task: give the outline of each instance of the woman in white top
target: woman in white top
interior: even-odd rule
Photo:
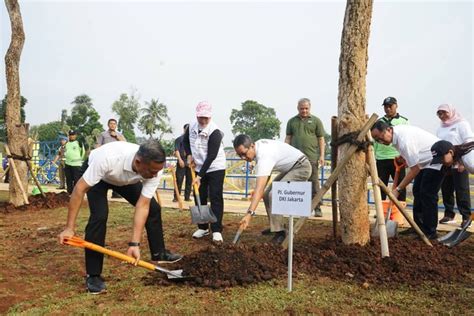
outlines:
[[[469,177],[469,173],[463,168],[458,168],[458,165],[452,165],[452,167],[446,171],[441,190],[445,209],[444,217],[440,221],[441,224],[454,222],[455,213],[454,212],[454,203],[455,200],[459,211],[462,216],[463,221],[470,219],[471,210]],[[437,136],[441,139],[449,142],[453,145],[460,145],[474,140],[474,135],[469,124],[456,110],[453,105],[443,104],[437,108],[437,114],[441,122],[440,126],[437,131]]]

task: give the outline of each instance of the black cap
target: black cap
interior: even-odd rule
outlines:
[[[449,150],[453,149],[453,144],[448,141],[442,140],[441,140],[437,142],[431,147],[431,150],[433,158],[431,162],[431,164],[441,164],[442,162],[443,157]]]
[[[388,105],[397,104],[397,102],[396,98],[392,97],[388,97],[383,100],[383,104],[382,104],[383,106]]]
[[[75,135],[78,133],[76,131],[71,129],[71,130],[68,131],[68,135]]]

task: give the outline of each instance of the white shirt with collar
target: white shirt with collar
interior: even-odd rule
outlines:
[[[406,160],[408,167],[413,167],[417,165],[422,169],[427,168],[438,170],[440,170],[442,166],[441,164],[436,164],[430,165],[432,158],[431,146],[440,139],[434,135],[418,127],[409,125],[398,125],[393,127],[393,136],[392,143],[395,148],[399,151],[401,156]]]
[[[102,145],[98,148],[91,151],[88,162],[88,167],[82,177],[89,186],[93,186],[102,180],[110,184],[118,186],[123,186],[140,182],[144,185],[140,194],[147,198],[152,198],[159,184],[161,175],[163,171],[161,170],[156,177],[149,179],[144,178],[132,169],[133,159],[139,148],[139,145],[126,142],[113,142]]]
[[[209,136],[216,130],[220,129],[212,120],[206,127],[200,130],[199,128],[199,124],[196,122],[190,126],[189,131],[189,140],[193,159],[196,165],[195,169],[198,173],[200,171],[207,157]],[[208,173],[219,170],[225,170],[226,166],[226,158],[223,144],[221,143],[218,152],[217,156],[208,169],[205,173]]]
[[[262,139],[255,142],[255,150],[256,154],[255,158],[256,164],[255,168],[257,177],[262,176],[270,176],[273,170],[280,172],[288,172],[304,154],[299,150],[286,143],[279,141],[266,139]]]

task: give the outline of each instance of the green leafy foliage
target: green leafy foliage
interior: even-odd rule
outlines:
[[[41,141],[56,141],[61,134],[66,135],[63,131],[63,126],[60,121],[54,121],[49,123],[41,124],[36,126],[32,126],[30,129],[30,135],[33,135],[36,140]]]
[[[247,134],[255,141],[262,139],[273,139],[279,137],[281,121],[276,117],[276,113],[274,109],[263,105],[255,101],[247,100],[241,104],[242,110],[232,109],[230,121],[233,126],[232,131],[233,135],[242,134]]]
[[[95,139],[90,138],[96,136],[103,131],[102,124],[99,122],[100,116],[96,110],[93,107],[92,99],[88,96],[84,94],[84,95],[77,96],[71,104],[75,104],[74,105],[71,111],[71,115],[66,118],[66,122],[68,126],[78,132],[78,140],[83,143],[88,145],[89,149],[95,142]]]
[[[155,99],[151,99],[151,102],[145,102],[146,107],[141,109],[140,111],[142,114],[139,121],[139,129],[151,138],[152,138],[155,133],[159,132],[158,139],[162,139],[163,135],[167,133],[171,133],[172,129],[170,125],[170,119],[167,112],[167,107],[164,103],[160,103]]]
[[[166,156],[173,156],[175,149],[174,142],[175,140],[173,139],[171,140],[160,140],[160,142],[164,149],[166,154]]]
[[[5,142],[7,141],[6,136],[7,133],[6,128],[6,123],[5,119],[6,115],[7,95],[5,95],[4,99],[2,99],[0,106],[0,114],[1,112],[0,119],[0,142]],[[21,96],[20,106],[21,106],[20,112],[21,116],[21,123],[25,122],[25,112],[24,107],[28,101],[25,97]]]
[[[129,96],[125,93],[121,94],[118,100],[114,101],[112,105],[112,111],[117,114],[118,118],[118,123],[117,128],[124,136],[128,142],[136,143],[136,136],[134,130],[134,126],[137,122],[140,106],[139,99],[133,91]]]

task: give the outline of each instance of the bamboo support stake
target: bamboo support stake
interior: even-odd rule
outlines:
[[[333,116],[331,119],[331,141],[334,145],[331,147],[331,173],[333,173],[337,165],[337,160],[338,148],[335,144],[337,140],[337,116]],[[333,229],[333,237],[336,241],[337,236],[338,222],[338,216],[337,193],[337,180],[331,185],[331,198]]]
[[[17,170],[13,159],[8,157],[9,165],[13,171],[14,177],[17,182],[18,182],[20,190],[22,194],[25,204],[29,204],[28,198],[26,194],[25,190],[21,181]],[[11,156],[11,153],[7,144],[4,144],[5,151],[8,156]]]
[[[325,182],[312,200],[312,204],[311,209],[314,209],[321,201],[324,195],[331,187],[334,182],[337,178],[339,174],[351,158],[353,154],[357,151],[358,147],[355,145],[350,145],[336,168],[329,178]],[[358,141],[363,141],[371,127],[375,122],[377,120],[378,116],[374,113],[364,125],[360,131],[357,138]],[[297,222],[294,227],[294,234],[297,234],[306,221],[306,217],[301,217]],[[282,247],[287,250],[289,240],[288,235],[283,242]]]
[[[5,178],[7,174],[10,169],[10,168],[8,165],[7,167],[4,171],[4,175],[3,173],[2,178],[3,180]]]
[[[377,218],[376,223],[379,234],[380,241],[381,247],[381,251],[382,257],[388,257],[391,255],[389,254],[388,237],[384,217],[383,207],[382,202],[381,193],[378,178],[379,180],[376,162],[373,145],[369,145],[367,158],[370,171],[371,179],[373,188],[375,204]],[[373,141],[370,131],[367,134],[367,138],[370,142],[374,142]]]
[[[28,168],[34,181],[40,192],[42,197],[45,198],[46,198],[46,196],[42,189],[40,184],[33,170],[29,160],[28,161],[27,153],[26,149],[23,147],[21,148],[23,156],[27,159],[25,160]]]

